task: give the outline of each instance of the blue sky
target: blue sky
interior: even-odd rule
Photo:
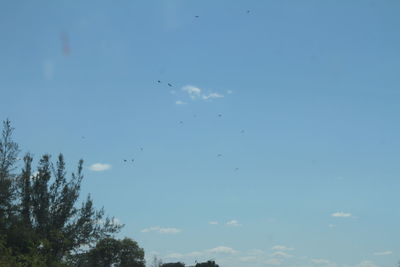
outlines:
[[[90,193],[97,205],[126,225],[120,235],[134,238],[145,250],[149,260],[154,254],[166,262],[181,261],[191,264],[195,261],[214,259],[223,267],[296,266],[350,266],[359,267],[394,266],[400,258],[399,174],[400,129],[399,118],[400,21],[398,1],[196,1],[192,0],[122,1],[3,1],[0,5],[0,90],[1,96],[0,119],[11,119],[16,130],[15,137],[24,152],[33,152],[37,160],[42,153],[64,153],[72,171],[80,157],[85,160],[84,194]]]

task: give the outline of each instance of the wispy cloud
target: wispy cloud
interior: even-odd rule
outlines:
[[[90,164],[89,169],[92,171],[100,172],[101,171],[105,171],[111,169],[111,165],[110,164],[96,163],[91,165]]]
[[[179,100],[178,100],[174,103],[177,105],[183,105],[188,104],[186,102]]]
[[[285,252],[281,251],[275,251],[277,252],[273,252],[272,255],[273,257],[277,257],[288,258],[293,257],[293,256]]]
[[[228,246],[219,246],[212,248],[199,251],[195,251],[187,253],[176,253],[176,252],[165,255],[165,258],[173,259],[178,260],[191,259],[208,258],[218,256],[228,256],[230,257],[235,254],[237,255],[240,252]]]
[[[389,255],[393,253],[392,251],[384,251],[380,252],[375,252],[374,255],[380,256],[384,256]]]
[[[219,98],[223,98],[224,96],[224,95],[217,92],[213,92],[203,93],[204,90],[196,86],[191,85],[187,85],[182,87],[182,91],[186,92],[191,99],[193,100],[197,99],[208,100]]]
[[[268,265],[280,265],[282,264],[282,260],[280,259],[273,258],[271,259],[267,259],[264,263]]]
[[[190,98],[195,99],[201,96],[202,89],[199,88],[195,86],[189,85],[185,85],[187,86],[182,87],[182,90],[188,93]]]
[[[224,96],[224,95],[217,93],[211,93],[207,95],[202,95],[202,98],[205,100],[217,98],[223,98]]]
[[[242,225],[236,220],[231,220],[227,222],[226,223],[227,226],[232,226],[237,227]]]
[[[342,218],[348,218],[352,216],[352,214],[350,213],[340,212],[336,212],[330,215],[333,217]]]
[[[153,227],[151,227],[141,230],[142,233],[155,232],[162,234],[177,234],[183,231],[181,229],[173,228],[165,228],[157,226]]]
[[[237,252],[237,251],[230,247],[223,246],[219,246],[214,248],[213,248],[206,251],[207,252],[211,253],[224,254],[233,254]]]
[[[179,253],[173,253],[166,255],[166,258],[175,259],[181,259],[185,256],[183,254]]]
[[[365,260],[363,261],[357,265],[355,266],[358,267],[378,267],[378,265],[373,262],[368,260]]]
[[[217,221],[210,221],[209,224],[212,225],[217,225],[220,223]]]
[[[327,266],[336,266],[336,264],[327,259],[311,259],[311,261],[313,264]]]
[[[234,92],[231,90],[227,90],[227,94],[232,94]]]
[[[275,245],[277,246],[273,246],[272,249],[274,250],[289,251],[294,250],[294,248],[290,248],[282,245]]]

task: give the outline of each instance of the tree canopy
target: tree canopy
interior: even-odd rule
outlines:
[[[67,266],[66,258],[79,258],[81,254],[87,254],[83,248],[93,248],[90,255],[94,255],[109,242],[114,242],[120,266],[144,266],[144,253],[133,240],[127,239],[119,241],[110,238],[121,229],[122,225],[116,224],[114,218],[106,217],[104,209],[96,210],[90,195],[79,207],[78,203],[83,175],[83,159],[78,162],[76,170],[68,177],[64,158],[61,153],[54,164],[51,160],[51,156],[46,154],[41,157],[35,172],[33,165],[33,157],[28,152],[23,158],[21,171],[17,172],[19,147],[12,139],[13,127],[8,119],[3,124],[3,129],[0,141],[0,266]],[[131,265],[132,262],[141,263],[138,265]]]

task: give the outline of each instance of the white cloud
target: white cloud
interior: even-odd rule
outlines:
[[[381,252],[375,252],[374,255],[381,256],[389,255],[393,253],[392,251],[383,251]]]
[[[226,254],[233,254],[237,252],[238,251],[236,251],[232,248],[224,246],[218,246],[220,247],[216,247],[212,249],[207,250],[207,252],[211,253]]]
[[[330,262],[329,260],[325,259],[312,259],[311,262],[315,264],[329,264]]]
[[[363,261],[357,265],[355,266],[358,267],[378,267],[378,265],[371,261],[366,260],[364,261]]]
[[[182,86],[182,91],[186,92],[192,100],[197,99],[209,100],[219,98],[223,98],[224,96],[225,95],[215,92],[211,92],[207,94],[204,94],[202,89],[198,87],[191,85],[187,85],[183,87]]]
[[[200,97],[201,93],[202,90],[199,88],[195,86],[189,85],[185,85],[187,86],[182,87],[182,90],[188,93],[191,98],[194,99]]]
[[[217,221],[210,221],[209,224],[212,225],[217,225],[220,223]]]
[[[329,261],[331,260],[323,259],[311,259],[311,261],[313,264],[326,266],[329,267],[335,267],[336,265],[336,263]]]
[[[237,227],[242,225],[236,220],[232,220],[225,223],[227,224],[225,225]]]
[[[277,257],[288,258],[293,257],[293,256],[285,252],[281,251],[277,251],[271,254],[273,257]]]
[[[174,103],[177,105],[183,105],[187,104],[187,103],[180,100],[178,100]]]
[[[181,232],[182,230],[175,228],[164,228],[157,226],[153,227],[146,228],[141,231],[142,233],[155,232],[162,234],[177,234]]]
[[[333,228],[337,226],[333,224],[329,224],[328,226],[329,228]]]
[[[265,261],[265,264],[270,265],[280,265],[282,264],[282,260],[281,259],[277,259],[274,258],[270,259],[269,259]]]
[[[333,217],[344,218],[348,218],[352,216],[352,214],[350,213],[341,212],[337,212],[330,215]]]
[[[257,261],[257,257],[253,256],[243,256],[245,257],[240,257],[239,260],[243,262],[253,262]]]
[[[166,255],[166,258],[175,259],[181,259],[185,256],[183,254],[179,253],[173,253]]]
[[[89,166],[89,168],[90,170],[98,172],[101,171],[103,171],[111,169],[111,165],[110,164],[96,163]]]
[[[185,255],[188,257],[198,257],[202,256],[203,253],[198,251],[193,251],[195,252],[191,252]]]
[[[202,98],[205,100],[217,98],[222,98],[225,96],[218,93],[211,93],[207,95],[202,95]]]
[[[289,248],[285,246],[281,245],[277,245],[271,248],[274,250],[280,250],[285,251],[294,250],[293,248]]]

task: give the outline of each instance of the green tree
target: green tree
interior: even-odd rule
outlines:
[[[2,134],[0,138],[0,235],[4,235],[6,230],[10,225],[11,219],[13,212],[13,201],[15,197],[15,191],[13,185],[13,181],[15,177],[14,171],[19,151],[18,144],[12,140],[12,134],[14,130],[9,120],[3,121],[3,127]]]
[[[145,267],[144,253],[143,249],[139,247],[137,243],[131,239],[127,238],[120,240],[115,239],[111,238],[106,238],[99,241],[94,248],[89,251],[84,255],[80,256],[80,262],[76,265],[87,267],[108,267],[112,266],[121,267]]]
[[[177,263],[166,263],[161,265],[160,267],[185,267],[185,264],[180,262],[175,262]]]
[[[194,266],[197,267],[219,267],[219,265],[214,262],[216,261],[210,261],[212,260],[202,263],[198,263]]]
[[[66,256],[79,255],[79,251],[84,247],[92,247],[100,240],[110,237],[123,226],[115,223],[114,218],[104,217],[104,209],[96,210],[89,195],[79,208],[77,202],[80,195],[80,188],[83,177],[83,160],[79,161],[77,169],[68,180],[63,154],[59,155],[55,164],[52,163],[50,155],[44,155],[39,161],[37,172],[33,175],[32,156],[28,153],[24,158],[22,171],[19,175],[15,174],[18,151],[18,146],[12,139],[13,130],[10,121],[6,120],[3,124],[4,129],[0,138],[0,266],[7,266],[6,263],[12,266],[64,266],[64,260]],[[125,257],[129,260],[129,254]]]

